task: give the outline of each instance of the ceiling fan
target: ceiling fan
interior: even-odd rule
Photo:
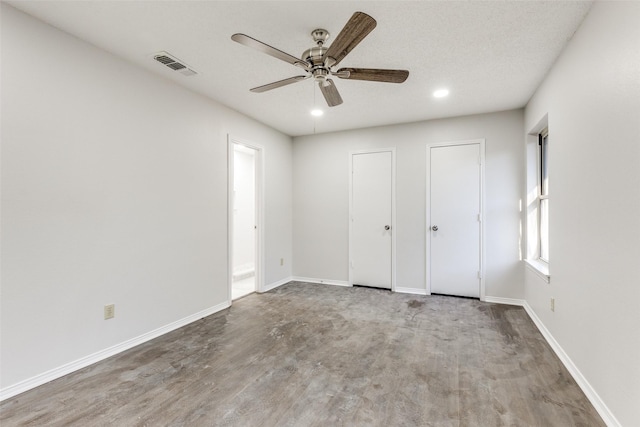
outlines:
[[[340,105],[343,101],[333,81],[329,76],[335,76],[342,79],[361,80],[380,82],[401,83],[405,81],[410,73],[406,70],[373,69],[367,68],[346,68],[334,69],[376,26],[376,21],[370,16],[362,12],[355,12],[342,30],[328,48],[323,45],[329,37],[329,32],[324,29],[316,29],[311,34],[316,45],[303,53],[300,59],[286,53],[244,34],[234,34],[231,39],[241,44],[255,49],[281,60],[303,69],[307,73],[250,89],[250,91],[260,93],[311,78],[318,82],[321,91],[329,107]]]

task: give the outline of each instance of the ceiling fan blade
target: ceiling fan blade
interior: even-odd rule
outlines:
[[[260,93],[291,84],[300,81],[304,80],[312,76],[302,75],[300,76],[296,76],[257,87],[250,89],[251,92]]]
[[[310,66],[304,61],[277,49],[251,37],[244,34],[237,33],[231,36],[232,40],[239,43],[257,50],[271,56],[291,64],[302,68],[308,71]]]
[[[331,79],[328,79],[324,82],[319,82],[319,86],[322,93],[328,105],[332,107],[339,105],[343,103],[343,101],[336,87]]]
[[[362,12],[355,12],[341,31],[329,47],[323,58],[324,64],[330,67],[336,65],[372,31],[377,25],[376,21],[370,16]],[[332,59],[327,63],[328,58]]]
[[[409,71],[405,70],[372,69],[364,68],[343,68],[334,73],[337,77],[345,79],[361,80],[381,82],[402,83],[409,77]]]

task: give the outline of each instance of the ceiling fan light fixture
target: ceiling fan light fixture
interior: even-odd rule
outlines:
[[[314,109],[310,111],[311,115],[315,117],[319,117],[323,115],[325,113],[322,110],[318,109]]]
[[[442,88],[444,89],[439,89],[433,92],[433,96],[436,98],[441,98],[445,97],[449,95],[449,91],[450,90]]]

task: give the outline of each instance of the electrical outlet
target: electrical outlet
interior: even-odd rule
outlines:
[[[281,258],[280,261],[280,265],[283,266],[284,264],[284,258]]]
[[[105,320],[109,319],[114,318],[115,314],[115,306],[114,304],[104,305],[104,318]]]
[[[555,298],[551,297],[550,302],[550,309],[553,313],[555,310]]]

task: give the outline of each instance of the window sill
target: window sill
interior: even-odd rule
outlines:
[[[536,274],[547,283],[550,283],[549,267],[548,264],[538,260],[525,259],[524,261],[527,267]]]

